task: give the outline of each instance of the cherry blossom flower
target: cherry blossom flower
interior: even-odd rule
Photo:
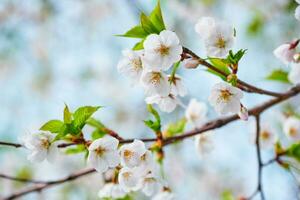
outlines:
[[[123,74],[131,78],[136,82],[139,82],[143,69],[141,57],[143,51],[135,51],[128,49],[127,49],[122,52],[123,56],[123,58],[119,61],[118,66],[118,71]]]
[[[105,136],[105,137],[94,140],[87,150],[89,150],[89,154],[87,159],[88,163],[92,165],[97,171],[101,173],[106,171],[110,168],[113,168],[117,166],[120,162],[120,157],[117,150],[119,142],[118,140],[110,136]]]
[[[175,198],[174,194],[167,190],[166,190],[164,191],[163,191],[155,195],[152,199],[153,200],[174,200]]]
[[[143,178],[142,185],[142,189],[143,193],[147,196],[151,196],[157,192],[161,187],[162,186],[159,180],[159,177],[155,171],[151,171],[151,169]]]
[[[265,125],[261,127],[260,133],[259,138],[260,136],[260,147],[263,148],[268,149],[273,147],[276,142],[277,138],[277,137],[274,130],[273,130],[269,127],[266,125]],[[255,134],[256,136],[256,133]]]
[[[186,95],[187,94],[187,90],[183,83],[182,78],[180,76],[176,75],[173,77],[169,76],[168,78],[171,83],[171,91],[170,93],[176,96],[178,95],[182,97]]]
[[[237,113],[240,111],[241,107],[240,99],[244,96],[241,90],[228,84],[229,83],[222,82],[217,84],[213,87],[213,88],[211,93],[209,97],[209,101],[211,105],[215,108],[216,111],[221,114],[232,113]]]
[[[294,84],[299,84],[300,82],[300,64],[298,63],[296,64],[291,65],[291,69],[288,75],[288,77],[289,81],[293,83]]]
[[[163,72],[149,71],[145,71],[142,75],[141,81],[145,90],[146,95],[150,96],[153,95],[160,95],[165,96],[163,95],[168,95],[170,92],[171,87],[167,77]]]
[[[176,99],[174,95],[170,94],[166,96],[155,95],[150,97],[147,97],[145,100],[147,104],[158,104],[159,107],[161,111],[170,113],[171,112],[176,108],[177,104],[181,103]]]
[[[283,130],[284,132],[287,136],[289,138],[296,141],[300,140],[300,120],[298,118],[294,117],[290,117],[286,119],[283,125]]]
[[[206,120],[207,111],[207,107],[205,103],[199,102],[195,99],[191,99],[187,108],[185,112],[185,116],[188,121],[192,123],[197,127],[200,127]]]
[[[276,58],[277,58],[282,62],[285,64],[289,64],[289,63],[294,61],[294,59],[293,57],[295,53],[295,48],[293,48],[292,44],[288,43],[284,44],[283,44],[276,48],[273,52]]]
[[[155,71],[168,70],[172,65],[173,64],[181,59],[182,47],[179,43],[181,43],[180,42],[177,36],[174,32],[167,30],[163,30],[159,35],[155,34],[152,34],[148,36],[147,37],[143,44],[145,53],[143,59],[144,64],[145,68],[151,70]]]
[[[51,143],[55,139],[55,135],[48,132],[38,132],[40,133],[29,134],[25,136],[25,137],[21,139],[25,147],[31,151],[27,158],[32,162],[41,162],[46,159],[50,162],[52,162],[53,161],[58,150],[56,145]]]
[[[127,193],[123,190],[122,189],[119,184],[112,183],[108,183],[103,186],[98,193],[98,197],[102,199],[105,198],[111,198],[116,199],[123,198],[125,197]]]
[[[142,173],[140,169],[141,168],[135,167],[132,168],[124,167],[120,170],[118,177],[118,181],[120,185],[120,186],[125,192],[136,191],[142,188],[142,181],[141,177]]]
[[[143,157],[147,151],[147,150],[144,143],[140,140],[135,139],[133,143],[123,145],[120,149],[121,159],[121,164],[126,167],[131,168],[139,166],[143,161],[144,157]]]
[[[228,53],[231,48],[232,48],[234,41],[234,31],[233,27],[229,25],[224,22],[217,22],[214,18],[208,17],[202,17],[195,26],[195,29],[197,33],[201,36],[204,41],[206,50],[208,56],[213,57],[225,57]]]
[[[206,155],[212,151],[214,147],[213,142],[211,138],[213,131],[208,131],[203,133],[202,133],[196,136],[195,137],[195,147],[197,151],[200,156]]]

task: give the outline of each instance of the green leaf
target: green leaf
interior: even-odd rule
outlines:
[[[64,122],[68,124],[70,124],[72,121],[72,114],[69,109],[67,105],[65,105],[64,112]]]
[[[147,16],[143,13],[141,13],[140,18],[142,28],[149,34],[155,33],[159,34],[160,31],[156,29],[156,28]]]
[[[62,121],[58,120],[51,120],[47,122],[39,129],[45,131],[50,131],[52,133],[59,133],[63,127],[64,123]]]
[[[142,39],[146,37],[147,37],[148,33],[146,32],[142,26],[138,25],[139,26],[136,26],[127,31],[126,33],[121,35],[116,35],[119,36],[123,37],[138,38],[142,38]]]
[[[167,128],[166,133],[167,137],[169,137],[180,134],[181,133],[184,131],[187,120],[184,118],[181,119],[174,123],[170,123]]]
[[[97,120],[91,117],[92,118],[90,118],[86,121],[86,125],[87,124],[91,126],[96,128],[101,129],[105,128],[104,124]]]
[[[86,121],[101,107],[99,106],[95,107],[91,106],[83,106],[85,107],[81,107],[76,110],[73,116],[74,117],[73,124],[76,127],[82,129],[86,123]]]
[[[77,145],[76,147],[69,148],[64,152],[67,154],[75,154],[82,153],[86,151],[86,149],[85,145],[79,144],[81,145]]]
[[[149,17],[150,20],[159,32],[161,32],[161,31],[166,29],[162,15],[160,4],[160,2],[159,0],[156,6],[152,12],[151,13]]]
[[[228,64],[234,64],[234,65],[239,63],[240,59],[243,57],[247,50],[248,49],[241,49],[236,53],[234,54],[232,50],[229,51],[229,54],[225,60],[224,58],[224,62]]]
[[[222,200],[234,200],[234,198],[232,192],[228,190],[225,190],[222,194]]]
[[[147,107],[148,112],[152,114],[159,123],[161,122],[161,120],[158,112],[154,109],[152,105],[148,104]]]
[[[208,58],[211,64],[218,69],[227,74],[227,75],[231,73],[228,67],[226,61],[225,63],[224,59],[216,58]],[[218,76],[225,81],[226,81],[227,77],[214,71],[210,69],[207,69],[207,71],[213,74]]]
[[[280,82],[285,83],[290,83],[288,79],[288,72],[285,71],[280,69],[278,69],[273,71],[272,70],[271,74],[270,74],[265,78],[268,80]]]
[[[148,104],[147,106],[147,110],[154,116],[155,120],[156,121],[150,120],[144,120],[145,125],[149,127],[151,129],[156,132],[156,131],[160,131],[161,127],[161,122],[160,117],[158,113],[152,106],[153,105]]]
[[[91,135],[93,141],[97,139],[101,138],[106,135],[106,132],[100,129],[97,129],[93,131]]]
[[[286,156],[288,156],[294,158],[299,162],[300,162],[300,143],[296,143],[294,144],[293,144],[289,147],[288,148],[286,151]]]
[[[254,36],[257,35],[257,34],[262,32],[265,24],[265,20],[262,14],[260,13],[256,13],[252,18],[252,20],[247,27],[247,31],[248,35]]]
[[[136,43],[132,49],[133,50],[140,50],[144,49],[143,42],[144,44],[144,40],[139,41],[141,42]]]

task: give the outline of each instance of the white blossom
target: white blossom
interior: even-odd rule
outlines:
[[[170,92],[171,87],[167,77],[163,72],[149,71],[145,71],[142,75],[141,81],[145,90],[146,95],[150,96],[153,95],[160,95],[165,96],[163,95],[168,95]]]
[[[217,112],[221,114],[232,113],[237,113],[240,111],[241,107],[240,99],[244,96],[241,90],[228,84],[229,83],[222,82],[217,84],[213,87],[213,88],[209,97],[209,101],[212,106],[214,107]]]
[[[178,95],[182,97],[186,95],[187,94],[187,90],[183,83],[182,78],[180,76],[176,75],[173,77],[169,76],[168,78],[171,83],[171,91],[170,93],[176,96]]]
[[[174,95],[170,94],[166,96],[164,96],[156,95],[148,97],[145,100],[147,104],[158,104],[159,107],[161,111],[170,113],[171,112],[176,108],[177,104],[181,103],[176,99],[176,97]]]
[[[125,197],[127,193],[121,188],[119,184],[111,183],[107,183],[102,187],[98,193],[98,197],[102,199],[103,198],[112,198],[114,199],[123,198]]]
[[[173,64],[181,59],[182,47],[179,40],[177,36],[174,32],[167,30],[163,30],[159,35],[155,34],[152,34],[148,36],[147,37],[143,44],[145,53],[144,54],[143,61],[145,68],[155,71],[168,70],[172,65]]]
[[[40,133],[29,134],[22,138],[22,143],[23,143],[25,147],[31,151],[27,158],[32,162],[41,162],[46,159],[50,162],[52,162],[53,161],[58,150],[56,145],[51,143],[55,139],[55,135],[48,132],[38,132]]]
[[[209,153],[213,150],[214,146],[213,142],[211,138],[211,136],[213,133],[213,131],[208,131],[203,133],[202,133],[196,136],[195,137],[195,147],[197,151],[197,153],[201,156],[207,155]]]
[[[117,150],[119,142],[118,140],[110,136],[106,136],[102,138],[100,138],[92,142],[93,143],[88,147],[89,153],[87,160],[89,164],[93,167],[99,172],[101,172],[101,173],[106,171],[110,168],[114,168],[118,165],[120,161],[120,157]]]
[[[121,146],[120,150],[121,158],[121,162],[122,166],[127,166],[125,167],[131,168],[139,166],[143,161],[143,157],[147,151],[147,150],[144,143],[140,140],[135,139],[132,143]]]
[[[185,112],[185,116],[188,121],[189,122],[193,123],[196,127],[200,127],[206,120],[207,111],[207,107],[205,103],[199,102],[195,99],[191,99],[187,108]]]
[[[261,148],[265,148],[266,149],[271,148],[275,145],[277,138],[277,137],[274,130],[269,127],[265,125],[266,126],[262,126],[261,128],[259,138],[260,136],[260,146]]]
[[[294,84],[299,84],[300,82],[300,64],[298,63],[296,64],[291,65],[291,69],[288,75],[288,77],[289,81],[293,83]]]
[[[139,82],[143,69],[142,62],[141,58],[143,51],[135,51],[128,49],[127,49],[122,52],[123,56],[123,58],[119,61],[118,66],[118,71],[123,74],[130,77],[131,78],[136,82]]]
[[[210,17],[204,17],[199,20],[195,27],[196,32],[203,38],[205,45],[206,51],[208,56],[213,57],[225,57],[228,53],[231,48],[232,48],[234,41],[234,31],[233,27],[229,25],[224,22],[218,22],[214,19]]]
[[[297,6],[296,10],[295,11],[295,18],[300,21],[300,6]]]
[[[291,44],[287,43],[285,44],[283,44],[276,48],[273,52],[276,58],[277,58],[282,62],[285,64],[287,64],[294,61],[294,59],[293,57],[295,53],[295,48],[292,48]]]
[[[123,167],[120,171],[118,177],[118,181],[121,187],[125,192],[136,191],[142,188],[142,181],[141,176],[143,175],[140,168],[136,167],[131,168],[125,167]]]
[[[165,190],[167,191],[163,191],[155,195],[152,199],[153,200],[174,200],[175,198],[174,194],[169,191]]]
[[[159,176],[157,175],[156,171],[149,171],[143,178],[142,185],[142,189],[143,193],[147,196],[151,196],[157,192],[161,187],[162,186],[159,180]]]
[[[296,141],[300,140],[300,120],[298,118],[294,117],[290,117],[286,119],[283,125],[283,128],[284,132],[287,136],[289,138]]]

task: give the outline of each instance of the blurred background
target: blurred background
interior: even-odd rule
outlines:
[[[17,142],[22,135],[37,131],[42,124],[51,119],[61,119],[65,102],[73,110],[82,105],[99,105],[104,106],[96,115],[104,124],[116,131],[124,138],[153,137],[153,133],[144,126],[142,119],[148,118],[142,88],[133,87],[129,79],[118,74],[116,67],[123,49],[132,47],[137,42],[133,39],[115,37],[114,35],[123,33],[139,22],[139,11],[149,13],[156,3],[154,0],[0,0],[0,141]],[[299,22],[293,17],[296,3],[292,0],[161,0],[164,18],[167,28],[174,31],[178,34],[183,45],[190,48],[201,56],[205,56],[202,42],[194,30],[194,25],[201,16],[211,16],[225,20],[236,28],[237,38],[234,50],[249,49],[240,64],[239,77],[243,80],[257,86],[276,91],[284,91],[291,86],[264,80],[273,69],[286,68],[271,54],[274,48],[299,36]],[[251,139],[254,128],[252,119],[247,122],[235,122],[215,131],[212,136],[213,148],[211,154],[199,155],[195,148],[193,138],[178,144],[166,147],[166,157],[164,165],[167,181],[179,200],[220,200],[224,191],[230,191],[237,197],[242,195],[249,196],[256,189],[257,169],[255,147]],[[26,160],[27,150],[0,146],[0,173],[42,180],[52,180],[60,178],[85,167],[84,155],[63,156],[55,163],[33,164]],[[97,193],[103,184],[101,175],[94,174],[74,182],[62,185],[46,190],[41,193],[26,196],[22,199],[75,199],[97,199]],[[264,168],[263,184],[267,200],[291,200],[298,199],[299,188],[297,178],[275,164]],[[184,78],[190,94],[182,100],[186,105],[191,97],[206,102],[211,88],[219,79],[200,68],[193,71],[182,68],[178,71]],[[279,137],[283,137],[280,125],[280,107],[276,107],[262,115],[263,122],[275,129]],[[27,185],[0,179],[0,198],[19,190]],[[248,108],[270,97],[246,94],[242,101]],[[184,110],[179,107],[170,115],[162,114],[164,125],[184,116]],[[263,150],[263,157],[265,161],[273,157],[273,150]],[[213,119],[219,116],[210,108],[209,118]],[[137,199],[148,199],[139,194]],[[291,102],[299,102],[299,98]]]

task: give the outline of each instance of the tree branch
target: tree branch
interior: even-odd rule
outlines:
[[[255,93],[267,95],[275,97],[280,97],[281,95],[281,93],[274,92],[262,89],[247,83],[243,81],[238,79],[237,82],[237,86],[242,90],[246,92],[253,93]],[[226,77],[229,75],[215,67],[200,57],[192,51],[190,49],[183,47],[183,52],[190,55],[191,56],[195,59],[197,59],[200,65],[206,66],[208,68]]]
[[[89,169],[84,171],[78,172],[63,179],[48,182],[34,181],[33,180],[29,181],[25,179],[20,179],[4,175],[0,176],[0,177],[8,179],[17,181],[37,183],[42,183],[35,186],[14,194],[4,199],[5,200],[10,200],[28,194],[28,193],[41,191],[51,186],[56,185],[70,181],[71,181],[85,175],[95,172],[95,169]],[[206,123],[200,128],[185,132],[184,134],[163,139],[163,145],[168,145],[177,141],[197,135],[207,131],[221,127],[231,122],[235,121],[239,119],[238,115],[233,115],[227,117],[219,118]],[[257,134],[260,132],[259,115],[267,109],[300,93],[300,85],[297,85],[289,90],[285,93],[281,94],[281,96],[272,99],[260,105],[256,106],[249,110],[249,115],[255,116],[257,125],[257,131],[256,129]],[[255,191],[255,192],[249,199],[253,198],[257,193],[257,191],[261,191],[261,173],[262,167],[268,165],[262,163],[260,154],[259,139],[258,134],[256,139],[256,143],[259,166],[259,190]],[[20,144],[1,142],[0,141],[0,145],[4,145],[11,146],[20,147]],[[156,142],[157,138],[145,138],[141,141],[148,142]],[[124,139],[119,141],[121,143],[130,143],[135,139]],[[76,145],[71,143],[68,145],[66,144],[65,146]],[[270,161],[271,164],[274,161]]]
[[[12,200],[20,197],[33,192],[38,192],[50,187],[67,182],[69,182],[79,178],[86,175],[91,174],[95,172],[95,169],[86,169],[77,172],[70,175],[65,178],[60,179],[53,181],[44,182],[40,181],[36,181],[40,183],[38,184],[33,186],[25,189],[22,191],[17,192],[3,199],[4,200]],[[20,181],[16,179],[18,178],[11,178],[17,181]],[[29,180],[25,181],[23,182],[33,182]]]

